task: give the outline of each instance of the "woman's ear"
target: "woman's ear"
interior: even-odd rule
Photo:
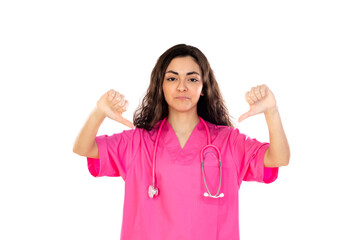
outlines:
[[[204,96],[204,93],[202,91],[200,95],[203,96]]]

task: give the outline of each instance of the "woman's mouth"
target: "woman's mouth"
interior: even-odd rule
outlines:
[[[179,96],[181,97],[175,97],[175,99],[182,100],[187,100],[191,98],[187,97]]]

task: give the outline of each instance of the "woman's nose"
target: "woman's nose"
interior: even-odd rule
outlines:
[[[177,90],[182,91],[186,91],[187,89],[186,85],[185,80],[181,79],[183,80],[180,80],[178,86],[177,85]]]

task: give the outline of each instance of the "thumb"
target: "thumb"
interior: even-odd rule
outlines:
[[[254,115],[252,111],[250,109],[249,111],[243,114],[238,118],[238,122],[240,122],[248,118],[249,117]]]
[[[121,123],[129,127],[130,128],[134,129],[135,127],[132,122],[122,117],[121,119]]]
[[[107,116],[111,119],[112,119],[133,129],[134,127],[133,123],[130,121],[124,118],[121,113],[112,111],[108,111],[110,112],[107,112]]]

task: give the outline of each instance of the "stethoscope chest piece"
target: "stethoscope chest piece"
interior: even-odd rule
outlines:
[[[154,198],[153,197],[158,195],[158,189],[153,187],[151,184],[148,189],[148,193],[150,198]]]

